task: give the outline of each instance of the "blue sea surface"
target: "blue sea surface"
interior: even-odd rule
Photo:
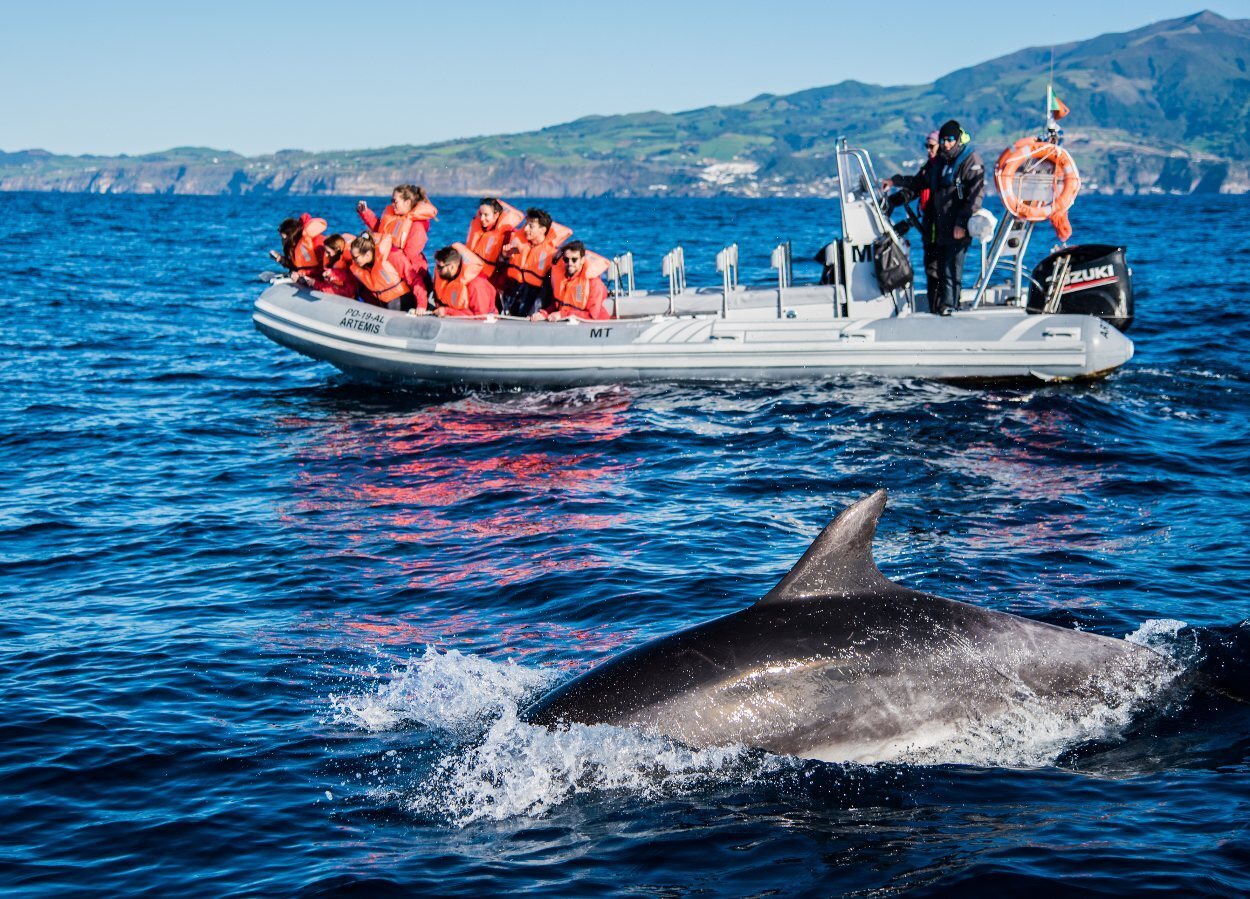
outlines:
[[[544,391],[381,390],[274,345],[254,331],[249,315],[279,219],[307,210],[355,231],[354,198],[0,195],[2,334],[0,413],[0,691],[0,890],[7,895],[657,895],[1132,894],[1149,890],[1236,896],[1250,892],[1250,390],[1250,198],[1081,196],[1072,214],[1076,242],[1123,242],[1135,273],[1137,357],[1101,383],[980,387],[857,376],[812,383],[614,386]],[[1146,696],[1132,717],[1094,707],[1077,723],[1030,716],[929,763],[823,764],[734,748],[698,750],[611,727],[552,733],[517,721],[518,707],[626,646],[744,607],[772,587],[840,508],[881,486],[891,492],[875,545],[879,565],[890,578],[928,592],[1157,647],[1200,680],[1196,690]],[[714,251],[739,241],[744,280],[768,281],[768,250],[792,239],[798,282],[819,275],[807,258],[837,232],[836,206],[819,200],[551,200],[547,208],[605,256],[633,249],[642,285],[660,287],[659,256],[683,243],[693,284],[715,284]],[[431,247],[462,238],[474,201],[438,198]]]

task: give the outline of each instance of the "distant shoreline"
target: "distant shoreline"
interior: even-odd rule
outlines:
[[[923,136],[952,115],[968,129],[988,166],[1013,140],[1038,132],[1049,85],[1068,107],[1065,143],[1081,170],[1086,192],[1110,195],[1250,194],[1250,70],[1250,19],[1233,20],[1204,12],[1053,48],[1030,48],[949,73],[929,85],[885,86],[849,81],[786,95],[762,94],[743,103],[672,113],[648,112],[590,117],[525,133],[482,136],[426,145],[315,153],[293,150],[251,157],[211,148],[183,147],[141,156],[64,156],[37,150],[0,153],[0,191],[204,195],[379,196],[401,183],[420,183],[434,196],[581,197],[818,197],[836,194],[833,158],[841,136],[871,151],[879,176],[917,169]]]

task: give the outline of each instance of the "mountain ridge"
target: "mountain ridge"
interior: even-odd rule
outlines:
[[[920,138],[948,117],[962,121],[989,162],[1015,138],[1035,132],[1041,124],[1053,51],[1055,91],[1071,108],[1065,142],[1080,164],[1088,189],[1108,193],[1179,192],[1250,193],[1250,20],[1232,20],[1206,12],[1048,48],[1030,47],[951,72],[929,84],[882,86],[853,79],[783,95],[762,93],[742,103],[668,113],[653,111],[590,116],[528,132],[478,136],[423,145],[326,152],[288,150],[252,157],[205,147],[182,147],[140,156],[61,156],[41,150],[0,151],[0,190],[212,194],[265,193],[379,195],[401,182],[422,182],[432,194],[529,196],[660,195],[823,196],[834,192],[833,150],[842,133],[872,152],[882,174],[916,167],[920,161]]]

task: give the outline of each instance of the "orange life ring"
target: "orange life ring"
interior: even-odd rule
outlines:
[[[1037,222],[1049,219],[1061,241],[1066,242],[1073,232],[1067,214],[1080,189],[1080,176],[1072,156],[1060,146],[1032,138],[1023,138],[1001,153],[995,168],[995,183],[1007,211],[1021,220]]]

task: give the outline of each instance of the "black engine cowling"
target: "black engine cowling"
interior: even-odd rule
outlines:
[[[1110,245],[1091,244],[1064,248],[1045,258],[1033,270],[1027,308],[1028,313],[1044,313],[1051,293],[1051,282],[1061,259],[1068,257],[1068,269],[1058,305],[1054,312],[1092,315],[1105,320],[1121,331],[1127,331],[1133,320],[1134,313],[1131,277],[1132,273],[1126,262],[1124,248]]]

